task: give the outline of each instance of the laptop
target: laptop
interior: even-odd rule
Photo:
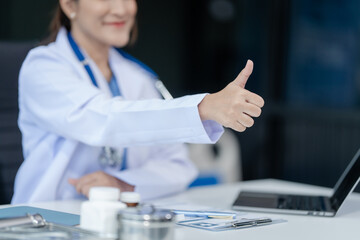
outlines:
[[[241,191],[233,204],[233,209],[237,210],[266,212],[310,215],[319,216],[326,216],[330,217],[335,216],[338,210],[343,203],[346,197],[354,190],[360,179],[360,149],[359,149],[334,187],[334,191],[331,197],[323,196],[315,196],[297,195],[277,193],[254,192],[246,191]]]

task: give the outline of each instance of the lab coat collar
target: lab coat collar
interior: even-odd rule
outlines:
[[[88,80],[91,85],[92,83],[91,79],[83,66],[79,61],[77,57],[73,51],[67,37],[67,31],[63,26],[59,31],[56,40],[55,44],[59,45],[57,49],[61,49],[64,56],[72,62],[72,64],[76,66],[81,69],[82,77]],[[111,99],[112,95],[108,85],[108,83],[103,75],[100,70],[95,63],[89,56],[83,48],[79,47],[81,52],[88,61],[91,69],[92,70],[99,88]],[[118,79],[119,76],[114,69],[116,68],[112,66],[119,66],[120,62],[124,60],[123,58],[115,49],[111,48],[109,54],[109,61],[110,65],[119,85],[120,89],[123,89]],[[114,61],[117,63],[112,63]]]
[[[110,48],[109,53],[109,63],[112,71],[116,78],[119,88],[123,95],[122,98],[129,100],[135,100],[145,98],[139,92],[138,90],[149,84],[153,84],[153,77],[149,73],[136,63],[124,57],[114,48]],[[64,27],[60,29],[55,42],[58,46],[55,48],[62,50],[58,53],[69,61],[71,65],[76,67],[76,71],[80,73],[82,78],[92,84],[92,82],[88,74],[73,51],[67,37],[67,31]],[[84,50],[80,49],[85,57],[88,59],[90,66],[93,72],[98,85],[101,90],[108,98],[113,98],[107,82],[103,75],[95,63],[87,54]],[[145,81],[145,79],[150,80],[150,82]]]

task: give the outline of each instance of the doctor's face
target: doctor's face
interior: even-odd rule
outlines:
[[[75,16],[71,17],[72,31],[78,31],[77,34],[82,34],[89,39],[95,40],[103,44],[111,46],[122,47],[128,44],[130,38],[130,34],[135,22],[135,19],[137,11],[137,5],[136,0],[75,0],[74,3]]]

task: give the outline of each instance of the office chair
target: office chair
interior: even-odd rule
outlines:
[[[0,42],[0,113],[0,204],[5,204],[10,203],[13,193],[13,189],[15,176],[18,169],[23,160],[21,142],[21,134],[18,128],[17,122],[18,114],[18,74],[22,63],[28,51],[34,46],[34,42],[23,42],[19,43],[5,42]]]
[[[190,158],[198,168],[199,172],[199,177],[189,186],[192,187],[197,186],[212,185],[220,183],[228,183],[242,180],[241,148],[239,141],[234,132],[230,129],[226,129],[223,135],[215,145],[207,144],[189,144],[189,154]]]

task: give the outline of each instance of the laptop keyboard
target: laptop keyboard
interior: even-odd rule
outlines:
[[[321,211],[325,209],[323,198],[319,197],[301,196],[287,196],[279,199],[279,205],[278,205],[280,209],[285,209],[304,210]]]

